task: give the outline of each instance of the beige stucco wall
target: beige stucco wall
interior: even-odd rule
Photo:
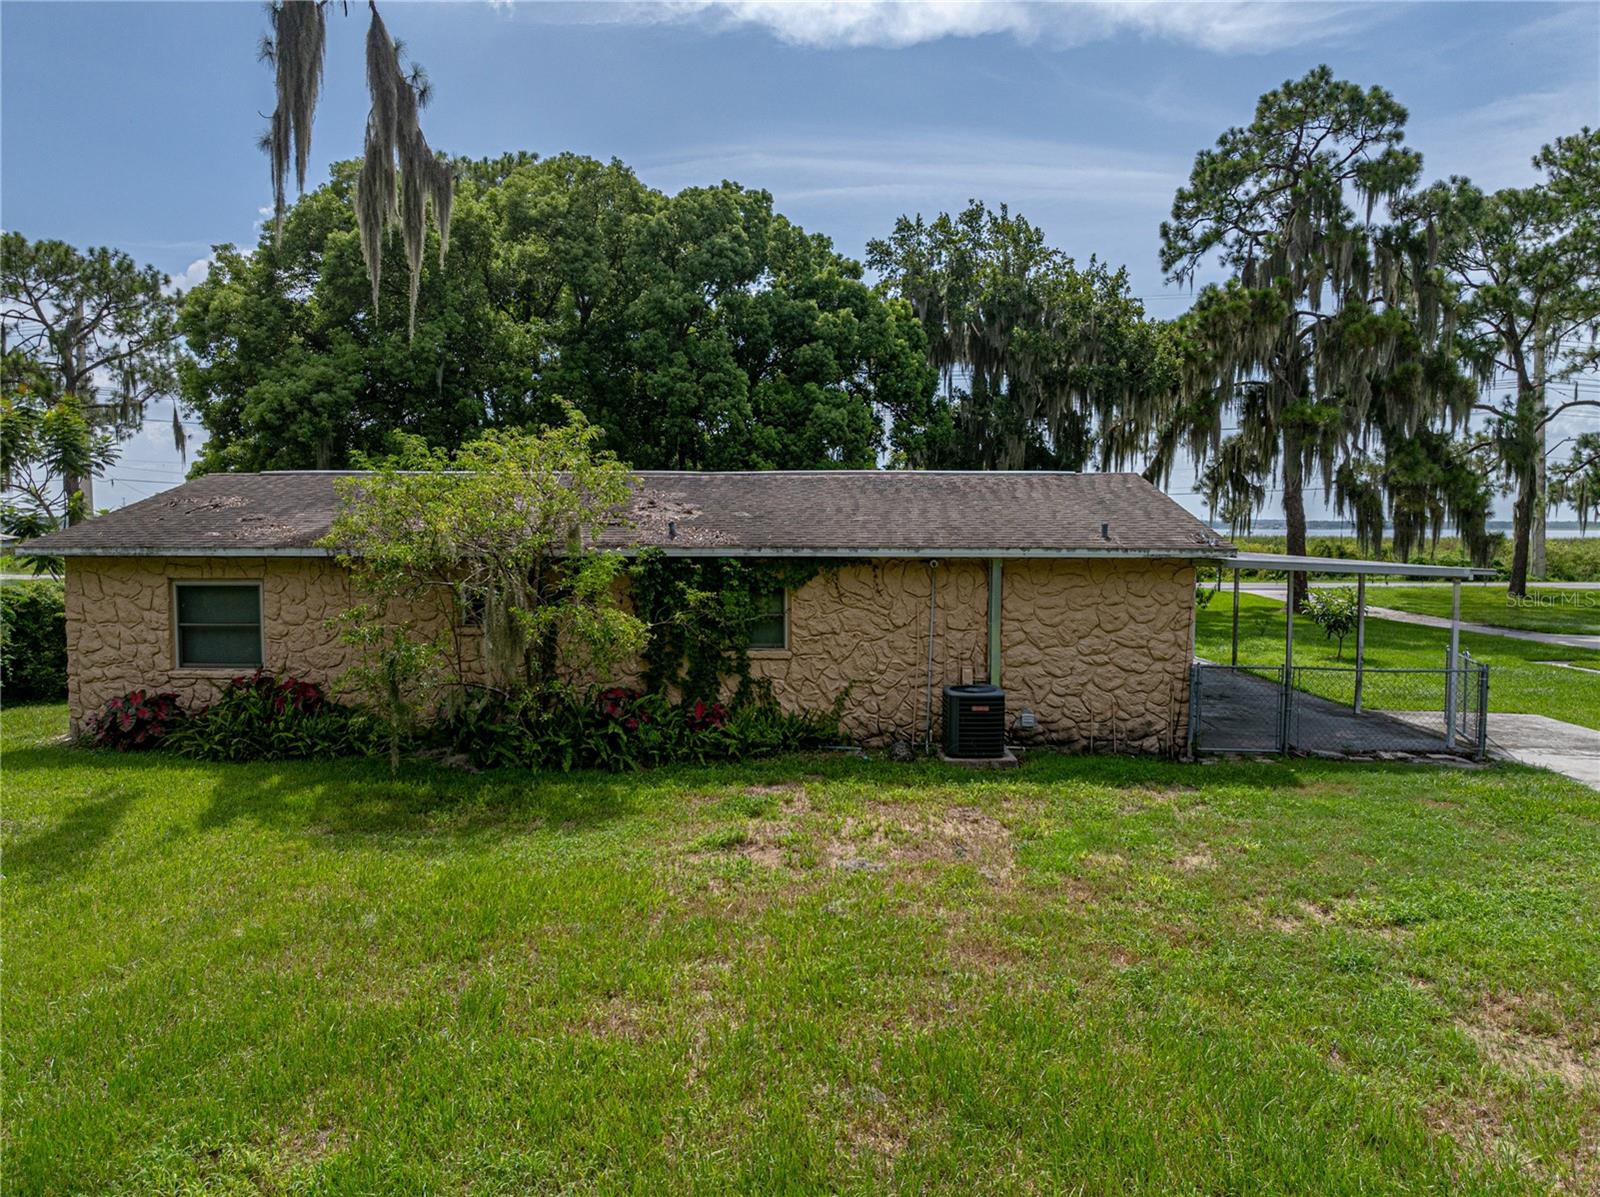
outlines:
[[[924,561],[893,559],[842,566],[813,578],[789,596],[789,651],[751,653],[753,677],[770,679],[780,703],[791,709],[827,709],[846,684],[852,686],[844,717],[845,730],[854,737],[875,742],[897,737],[918,740],[926,733],[928,708],[930,588],[936,587],[933,615],[933,715],[936,735],[943,684],[985,678],[987,670],[987,565],[973,560],[948,560],[932,568]]]
[[[1183,739],[1193,616],[1193,566],[1177,561],[1013,561],[1004,564],[1002,611],[1002,679],[1011,712],[1030,707],[1039,720],[1036,742],[1168,752]],[[752,652],[752,674],[770,680],[778,700],[788,709],[826,709],[849,684],[844,728],[853,737],[874,742],[900,737],[920,742],[928,722],[930,584],[938,587],[933,613],[933,719],[937,736],[941,687],[948,682],[986,679],[988,635],[987,562],[955,559],[931,567],[922,560],[887,560],[847,564],[817,576],[789,596],[789,649]],[[171,582],[188,579],[251,579],[263,583],[266,667],[335,687],[352,654],[326,622],[355,602],[346,574],[325,559],[74,558],[68,563],[66,597],[70,665],[69,703],[75,727],[112,697],[138,687],[175,691],[191,709],[210,701],[236,670],[176,669]]]
[[[1189,668],[1192,658],[1195,570],[1190,562],[1170,560],[1023,560],[1005,562],[1002,589],[1002,685],[1007,692],[1009,713],[1029,705],[1038,718],[1040,740],[1075,748],[1170,752],[1182,748],[1187,734]]]
[[[69,713],[75,728],[112,698],[136,688],[177,693],[186,708],[207,704],[239,669],[177,669],[171,583],[186,580],[253,580],[262,583],[265,668],[315,681],[333,689],[354,654],[327,621],[355,604],[347,574],[328,558],[101,558],[68,558],[65,591],[69,663]],[[423,632],[445,627],[442,611],[436,620],[419,620]]]

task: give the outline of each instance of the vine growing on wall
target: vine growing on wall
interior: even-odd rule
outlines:
[[[725,678],[736,679],[735,703],[749,697],[752,682],[749,652],[752,629],[761,615],[763,600],[778,590],[796,590],[831,566],[819,560],[763,560],[720,558],[669,558],[658,550],[647,550],[636,559],[632,569],[632,596],[635,613],[649,627],[643,657],[643,681],[648,692],[678,689],[686,701],[717,699]]]

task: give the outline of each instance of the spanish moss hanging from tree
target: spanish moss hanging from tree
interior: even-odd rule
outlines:
[[[374,313],[379,307],[384,237],[392,225],[400,228],[409,274],[409,329],[413,333],[430,205],[438,225],[441,263],[447,251],[453,198],[453,176],[449,163],[434,154],[421,131],[419,114],[429,98],[429,85],[421,68],[413,63],[409,71],[401,63],[401,47],[391,38],[374,4],[369,1],[370,22],[366,39],[367,77],[371,106],[365,130],[363,164],[354,196],[361,248],[371,284]],[[281,233],[286,204],[286,181],[292,156],[297,188],[303,192],[314,116],[324,71],[327,0],[278,0],[268,8],[273,32],[262,41],[261,55],[275,70],[277,105],[262,143],[270,158],[274,189],[276,229]]]

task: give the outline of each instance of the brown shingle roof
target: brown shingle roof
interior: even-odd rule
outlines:
[[[1139,475],[1029,472],[807,471],[712,473],[640,471],[629,526],[613,529],[602,540],[611,547],[658,546],[673,554],[863,556],[904,555],[1145,555],[1208,557],[1232,555],[1233,547]],[[334,510],[334,472],[285,472],[258,474],[214,474],[32,542],[24,552],[73,555],[320,555],[315,542],[327,533]]]

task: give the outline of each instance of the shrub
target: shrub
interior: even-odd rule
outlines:
[[[175,693],[150,694],[141,689],[110,700],[102,712],[92,720],[89,733],[95,746],[113,748],[119,751],[146,750],[156,747],[182,723],[184,716]]]
[[[63,699],[67,691],[67,661],[64,589],[59,581],[39,579],[0,584],[0,685],[7,701]]]
[[[1356,629],[1358,616],[1357,597],[1355,591],[1349,588],[1315,588],[1306,597],[1304,607],[1305,614],[1324,632],[1325,638],[1336,638],[1338,645],[1337,658],[1342,659],[1343,640]]]
[[[253,674],[234,678],[215,702],[191,717],[168,738],[166,746],[186,756],[200,759],[235,761],[304,758],[327,759],[342,756],[374,754],[382,735],[373,718],[363,713],[330,701],[319,685],[290,676],[281,679],[260,669]]]
[[[782,712],[768,691],[756,690],[752,700],[727,709],[722,703],[698,701],[676,705],[661,693],[646,694],[626,687],[611,687],[592,695],[567,687],[556,687],[510,695],[492,691],[477,692],[439,722],[436,730],[443,748],[462,754],[479,767],[578,768],[629,769],[669,763],[738,759],[815,746],[838,738],[839,709],[823,715],[798,715]]]

